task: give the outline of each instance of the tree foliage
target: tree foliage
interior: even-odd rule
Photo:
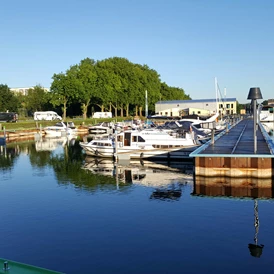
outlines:
[[[28,94],[29,95],[25,96],[25,106],[29,111],[33,112],[37,111],[46,110],[46,106],[48,102],[49,98],[49,96],[47,92],[40,86],[42,85],[36,85],[35,87],[28,90]]]
[[[87,117],[88,109],[98,108],[102,111],[106,111],[115,112],[115,116],[130,116],[134,115],[143,116],[146,104],[145,96],[146,90],[148,95],[148,109],[150,113],[154,112],[155,103],[161,100],[177,100],[192,99],[186,94],[182,88],[172,87],[161,81],[159,73],[147,65],[143,65],[130,62],[127,58],[113,57],[98,61],[88,58],[83,59],[77,64],[71,65],[65,72],[55,73],[52,77],[52,81],[49,93],[45,92],[40,85],[28,90],[28,94],[25,98],[18,96],[17,100],[21,102],[21,105],[29,111],[33,112],[37,110],[48,110],[60,106],[63,112],[63,119],[66,119],[68,108],[73,109],[73,113],[82,114],[84,119]],[[17,99],[10,92],[8,86],[2,85],[0,88],[0,108],[12,110],[20,103],[10,103]]]
[[[10,89],[7,85],[1,84],[0,87],[0,111],[3,112],[9,111],[10,112],[17,112],[20,105],[20,103],[18,99]]]

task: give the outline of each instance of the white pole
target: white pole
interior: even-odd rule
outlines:
[[[219,110],[218,101],[218,88],[217,79],[215,76],[215,85],[216,99],[216,112],[217,114]]]
[[[253,99],[253,111],[254,127],[254,154],[258,153],[257,152],[257,114],[256,99]]]
[[[148,102],[147,93],[147,89],[145,92],[145,115],[147,119],[148,113]]]

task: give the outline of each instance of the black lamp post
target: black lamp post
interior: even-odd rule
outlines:
[[[257,152],[257,134],[256,136],[257,128],[257,99],[261,99],[263,98],[261,93],[260,88],[256,87],[252,87],[254,88],[250,88],[249,93],[247,99],[251,99],[253,103],[253,110],[254,128],[254,154],[258,153]]]

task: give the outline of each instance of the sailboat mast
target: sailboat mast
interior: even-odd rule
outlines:
[[[145,92],[145,116],[147,119],[148,115],[148,102],[147,93],[147,89]]]
[[[216,99],[216,113],[220,112],[219,111],[218,96],[218,86],[217,79],[215,76],[215,85]]]

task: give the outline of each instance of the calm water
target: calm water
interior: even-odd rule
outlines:
[[[36,144],[32,141],[7,145],[6,149],[1,146],[0,165],[0,207],[1,257],[67,273],[249,273],[273,273],[274,263],[274,204],[272,198],[272,182],[267,182],[266,189],[251,188],[247,181],[237,189],[222,185],[218,180],[216,184],[207,184],[193,180],[191,171],[193,167],[180,163],[171,163],[172,169],[165,163],[131,163],[131,168],[123,166],[115,168],[111,161],[96,162],[82,154],[77,142],[72,147],[53,140],[51,142]],[[248,245],[255,244],[256,239],[258,245],[265,245],[257,253],[257,257],[251,255]],[[255,230],[254,217],[256,202],[258,207],[259,226]],[[267,197],[269,199],[238,199],[241,193],[247,196]],[[222,192],[223,198],[215,197]]]

